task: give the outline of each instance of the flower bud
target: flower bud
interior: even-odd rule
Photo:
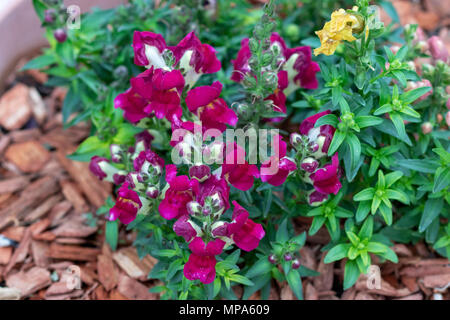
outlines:
[[[437,123],[439,124],[443,121],[443,117],[442,114],[438,113],[436,116]]]
[[[61,28],[54,30],[54,38],[60,43],[61,43],[65,42],[67,38],[67,34],[65,30]]]
[[[120,146],[116,144],[111,144],[110,146],[110,150],[111,158],[112,162],[116,163],[120,163],[122,160],[122,150]]]
[[[426,135],[427,134],[431,133],[433,129],[433,127],[431,123],[430,122],[426,122],[421,125],[421,127],[422,133]]]
[[[147,191],[146,189],[146,194],[149,198],[154,199],[155,199],[159,196],[159,192],[158,188],[157,188],[154,186],[148,186]]]
[[[268,260],[271,264],[275,264],[276,262],[276,258],[274,254],[272,254],[268,256]]]
[[[302,136],[300,134],[296,133],[292,133],[290,136],[290,143],[294,148],[298,149],[302,144]]]
[[[203,207],[202,210],[202,214],[205,216],[207,216],[211,214],[212,212],[212,211],[211,207],[207,206],[205,207]]]
[[[312,190],[307,196],[308,204],[311,206],[315,207],[320,205],[326,201],[327,201],[329,195],[323,194],[315,190]]]
[[[284,260],[287,261],[291,261],[293,258],[291,254],[289,253],[288,253],[284,255]]]
[[[353,13],[349,15],[351,17],[353,21],[352,26],[352,32],[355,33],[359,34],[364,30],[365,26],[365,22],[364,18],[361,14],[357,13]]]
[[[294,269],[298,269],[300,266],[300,261],[298,259],[294,259],[296,260],[293,260],[292,264],[292,268]]]
[[[187,210],[190,215],[200,215],[202,212],[202,207],[198,202],[194,201],[191,201],[187,203]]]
[[[428,39],[428,43],[432,57],[436,60],[441,60],[445,62],[447,62],[449,55],[448,51],[445,45],[441,39],[437,36],[432,36],[432,37]]]
[[[313,173],[317,169],[319,164],[318,161],[311,157],[306,157],[301,164],[301,168],[306,171],[310,173]]]
[[[202,164],[201,165],[197,165],[193,166],[189,169],[189,173],[190,177],[196,179],[200,182],[203,182],[208,179],[211,175],[211,170],[209,166]]]
[[[211,232],[214,237],[221,237],[228,236],[228,232],[227,229],[228,223],[227,223],[223,221],[218,221],[211,226]]]
[[[445,118],[447,126],[449,126],[450,128],[450,112],[449,110],[446,114]]]
[[[44,15],[44,20],[45,22],[50,24],[54,22],[55,21],[56,11],[53,9],[47,9],[49,10],[45,10]]]

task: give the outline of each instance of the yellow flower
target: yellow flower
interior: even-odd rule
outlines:
[[[352,35],[352,30],[355,28],[359,28],[361,23],[356,16],[348,13],[343,9],[340,9],[332,13],[331,17],[331,21],[325,23],[323,29],[316,32],[321,42],[321,46],[313,51],[315,55],[321,54],[330,55],[334,53],[341,41],[345,40],[350,42],[357,39]]]

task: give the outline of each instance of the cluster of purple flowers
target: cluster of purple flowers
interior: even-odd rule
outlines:
[[[211,173],[211,167],[203,163],[189,163],[189,175],[178,175],[176,165],[167,163],[150,149],[152,137],[145,131],[137,136],[135,147],[125,151],[118,145],[111,145],[112,165],[106,158],[93,157],[90,166],[92,171],[99,178],[111,181],[120,186],[115,205],[110,211],[109,218],[128,224],[141,212],[145,213],[152,201],[159,203],[158,210],[163,219],[174,220],[173,231],[187,242],[191,252],[188,262],[184,265],[184,274],[187,279],[210,283],[215,279],[216,256],[221,254],[224,248],[233,244],[245,251],[251,251],[257,248],[265,233],[262,226],[250,219],[248,211],[236,202],[232,201],[233,211],[231,220],[225,220],[223,214],[231,207],[229,196],[231,185],[240,190],[250,190],[256,178],[275,186],[283,185],[289,174],[297,170],[295,161],[287,157],[287,145],[279,135],[275,136],[273,145],[279,151],[259,166],[247,162],[245,150],[236,143],[210,146],[219,150],[223,161],[219,169]],[[201,75],[218,72],[222,66],[213,47],[202,43],[192,31],[177,46],[168,46],[161,35],[150,32],[134,32],[134,63],[147,69],[130,80],[130,88],[115,99],[115,107],[123,109],[125,119],[135,124],[146,118],[166,119],[170,123],[172,130],[182,129],[191,134],[200,121],[203,131],[214,129],[221,133],[229,126],[236,126],[239,117],[221,97],[222,83],[215,82],[208,86],[193,87]],[[319,65],[311,60],[311,49],[307,47],[288,48],[282,38],[274,32],[271,37],[271,46],[278,46],[282,57],[278,74],[278,88],[267,99],[272,100],[277,111],[286,112],[285,97],[298,87],[314,89],[319,85],[315,76],[319,69]],[[337,193],[340,187],[337,173],[338,163],[337,154],[331,164],[319,169],[311,163],[306,170],[307,161],[302,162],[302,169],[308,172],[316,190],[321,194]],[[313,127],[315,119],[309,118],[300,126],[300,133],[310,137],[310,141],[320,146],[315,154],[326,153],[334,131],[325,126],[316,133]],[[240,82],[249,71],[248,62],[251,56],[248,46],[248,39],[244,39],[237,57],[233,62],[235,69],[231,79]],[[185,137],[173,137],[171,143],[174,148],[182,146]],[[167,184],[162,190],[158,182],[164,171]],[[267,170],[275,165],[279,170]]]

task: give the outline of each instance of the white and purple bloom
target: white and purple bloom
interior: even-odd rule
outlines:
[[[109,220],[113,221],[119,219],[123,224],[128,224],[134,220],[139,210],[142,206],[142,203],[137,193],[129,188],[129,183],[125,182],[119,189],[115,205],[110,209]]]

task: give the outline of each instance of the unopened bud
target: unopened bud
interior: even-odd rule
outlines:
[[[301,164],[301,168],[306,171],[310,173],[311,173],[315,172],[318,167],[319,164],[317,160],[311,157],[308,157],[303,160]]]
[[[159,189],[154,186],[149,186],[146,191],[146,195],[150,198],[152,199],[156,199],[159,195]]]
[[[431,133],[433,128],[431,123],[430,122],[426,122],[421,125],[422,133],[426,135],[427,134]]]
[[[298,259],[294,259],[296,260],[293,260],[292,264],[292,268],[294,269],[298,269],[300,266],[300,261]]]
[[[271,264],[275,264],[276,262],[276,258],[274,254],[272,254],[268,256],[268,260]]]
[[[117,163],[121,162],[122,160],[122,150],[120,146],[116,144],[111,144],[110,146],[110,150],[111,158],[112,162]]]
[[[443,121],[443,117],[442,114],[438,113],[436,116],[437,123],[439,124]]]
[[[194,201],[191,201],[187,203],[187,210],[190,215],[200,215],[202,211],[202,207],[198,202]]]
[[[296,149],[302,145],[302,136],[300,134],[296,133],[292,133],[290,136],[290,144]]]
[[[67,34],[65,30],[61,28],[55,30],[53,36],[54,34],[54,38],[60,43],[61,43],[65,42],[67,38]]]
[[[287,261],[291,261],[293,258],[291,254],[289,253],[288,253],[284,255],[284,260]]]

